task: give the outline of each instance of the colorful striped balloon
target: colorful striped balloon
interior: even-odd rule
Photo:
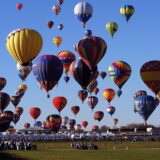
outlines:
[[[158,94],[158,93],[160,90],[160,61],[156,60],[151,61],[147,62],[144,64],[143,65],[140,70],[140,74],[143,81],[154,94]]]
[[[97,65],[104,56],[106,52],[107,48],[107,44],[106,43],[102,38],[94,36],[91,36],[83,38],[76,44],[76,50],[81,58],[88,67],[93,71],[96,67]]]
[[[115,61],[117,62],[113,62],[108,68],[108,72],[109,72],[108,74],[111,80],[115,82],[114,83],[119,87],[120,90],[122,87],[126,82],[129,78],[131,74],[131,68],[129,64],[123,61]]]
[[[113,99],[114,98],[116,93],[113,89],[109,88],[110,89],[105,89],[103,92],[103,97],[108,101],[109,105],[110,103]]]

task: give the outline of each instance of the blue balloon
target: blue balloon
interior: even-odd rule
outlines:
[[[42,122],[40,121],[36,121],[34,124],[35,127],[42,127]]]
[[[137,111],[140,115],[145,121],[146,122],[148,118],[149,118],[152,113],[156,108],[159,104],[159,100],[158,99],[153,97],[149,95],[138,95],[140,96],[136,96],[134,100],[134,109],[136,113]]]
[[[76,123],[76,120],[74,119],[69,119],[68,124],[72,129]]]
[[[57,56],[51,55],[43,55],[38,57],[33,65],[33,73],[37,81],[38,81],[42,88],[44,88],[47,93],[48,93],[48,91],[52,89],[58,82],[62,75],[63,71],[63,66],[61,61]]]
[[[117,96],[120,97],[122,93],[122,90],[117,90]]]

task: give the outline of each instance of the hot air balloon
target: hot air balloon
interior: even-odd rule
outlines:
[[[89,83],[87,87],[87,91],[91,94],[97,86],[98,85],[98,81],[95,79],[93,80]]]
[[[100,75],[103,80],[107,75],[108,74],[104,71],[100,72]]]
[[[51,29],[53,27],[54,23],[53,21],[48,21],[47,24],[48,28]]]
[[[85,129],[88,125],[88,122],[87,121],[83,121],[82,124],[82,125]]]
[[[41,121],[37,121],[34,123],[34,127],[42,127],[42,122]]]
[[[13,120],[14,114],[12,111],[7,111],[9,110],[5,111],[1,113],[0,114],[0,118],[4,118],[10,121],[11,122]]]
[[[64,25],[62,24],[60,24],[56,27],[60,30],[62,30],[64,27]]]
[[[64,79],[64,80],[67,84],[70,79],[70,77],[69,76],[65,76]]]
[[[134,14],[135,10],[135,8],[131,5],[125,5],[125,6],[120,8],[120,14],[124,16],[125,16],[127,23],[129,21],[130,17]]]
[[[111,116],[115,113],[116,109],[114,106],[108,106],[107,109],[107,111]]]
[[[16,123],[20,120],[20,116],[16,114],[15,115],[14,113],[12,122],[16,125]]]
[[[53,42],[58,48],[62,42],[62,38],[58,36],[57,36],[53,38]]]
[[[94,36],[88,36],[90,37],[85,37],[83,38],[77,43],[75,48],[78,53],[80,57],[89,68],[93,71],[100,61],[104,56],[106,52],[107,48],[107,44],[106,43],[102,38]]]
[[[0,112],[1,112],[9,105],[10,101],[10,97],[7,93],[1,92],[0,93]]]
[[[110,103],[113,99],[114,98],[116,93],[115,92],[113,89],[109,88],[107,90],[106,88],[103,92],[103,97],[108,101],[109,105]]]
[[[93,126],[92,127],[92,131],[94,131],[95,132],[99,130],[99,126],[95,125]]]
[[[67,99],[65,97],[59,96],[57,96],[53,98],[52,102],[55,108],[58,110],[59,114],[61,114],[59,113],[63,110],[67,103]]]
[[[66,79],[68,76],[67,77],[68,73],[71,63],[76,59],[76,58],[74,54],[70,51],[65,50],[60,52],[59,52],[57,56],[61,61],[63,65],[63,70],[66,74]]]
[[[26,91],[28,87],[26,87],[28,86],[24,84],[20,84],[18,87],[19,90],[23,90]]]
[[[64,0],[57,0],[58,4],[61,5],[63,4]]]
[[[28,65],[39,53],[42,47],[43,41],[41,35],[36,31],[32,29],[19,29],[14,31],[13,31],[7,36],[6,43],[6,47],[8,51],[15,60],[21,65]]]
[[[76,131],[80,131],[82,127],[81,124],[76,124],[74,127]]]
[[[79,92],[77,93],[79,98],[82,102],[82,104],[87,97],[88,96],[88,92],[85,90],[79,90],[81,91],[77,91]]]
[[[54,5],[52,8],[52,11],[56,14],[54,15],[58,15],[60,13],[61,9],[62,8],[58,5]]]
[[[114,35],[118,29],[118,24],[115,22],[110,22],[106,24],[106,29],[108,32],[112,37],[112,39]]]
[[[148,119],[153,112],[159,104],[159,102],[158,98],[155,98],[149,95],[137,95],[134,99],[134,107],[137,113],[138,112],[140,115],[144,120],[146,125],[147,118]]]
[[[101,111],[97,111],[93,114],[95,115],[93,116],[95,120],[98,120],[100,122],[103,118],[104,117],[104,113]]]
[[[85,31],[85,36],[86,38],[91,36],[92,35],[92,31],[88,29],[86,30]]]
[[[62,118],[62,124],[65,125],[68,123],[69,119],[69,117],[65,116],[63,117]]]
[[[91,5],[92,4],[90,4],[87,2],[79,2],[74,8],[74,12],[75,16],[79,19],[80,23],[81,21],[84,28],[86,23],[90,18],[91,18],[93,13],[93,9]]]
[[[88,106],[92,109],[92,112],[93,110],[98,103],[98,98],[94,96],[89,96],[87,99]]]
[[[70,129],[73,129],[75,124],[76,124],[76,120],[74,119],[69,119],[68,124],[70,127]]]
[[[118,97],[120,97],[122,93],[122,90],[117,90],[116,93]]]
[[[22,3],[18,3],[17,2],[16,7],[19,11],[22,9],[23,5]]]
[[[33,108],[30,108],[29,113],[32,118],[36,121],[36,119],[40,116],[41,112],[40,108],[35,107],[31,107]]]
[[[7,81],[4,77],[0,77],[0,91],[4,88],[7,82]]]
[[[97,95],[99,91],[99,88],[97,86],[93,91],[95,95]]]
[[[113,121],[114,126],[116,127],[117,123],[118,123],[118,119],[116,118],[114,118]]]
[[[42,88],[48,93],[48,91],[52,89],[58,82],[62,75],[63,71],[63,66],[61,62],[58,57],[57,57],[53,55],[44,55],[39,57],[38,57],[33,66],[33,74],[35,75],[36,79],[39,83]],[[49,97],[49,94],[48,95]]]
[[[6,118],[2,117],[0,117],[0,132],[4,132],[9,128],[11,121]]]
[[[73,62],[72,63],[70,67],[70,72],[73,77],[79,84],[83,89],[86,89],[88,85],[92,80],[97,78],[98,74],[97,67],[95,68],[93,72],[90,70],[88,66],[84,63],[82,59],[79,59],[76,63],[75,61]]]
[[[24,96],[25,92],[25,90],[23,89],[17,89],[15,92],[16,95],[14,96],[19,96],[17,97],[22,98]]]
[[[7,132],[9,132],[9,134],[13,134],[16,133],[16,129],[12,126],[10,125],[8,129],[7,128]]]
[[[21,107],[15,107],[14,111],[16,115],[21,116],[23,112],[23,108]]]
[[[76,116],[79,112],[80,111],[80,107],[78,106],[72,106],[71,108],[71,112]]]
[[[10,99],[11,102],[14,106],[15,108],[20,102],[21,98],[18,96],[11,96]]]
[[[30,123],[25,123],[24,126],[24,128],[30,128]]]
[[[17,62],[17,67],[18,75],[22,81],[24,81],[30,73],[32,70],[32,62],[30,62],[26,65],[21,65],[18,63]]]
[[[51,114],[53,115],[49,115],[46,119],[47,122],[49,122],[49,128],[50,126],[49,130],[50,129],[54,132],[58,132],[59,129],[61,125],[62,121],[62,120],[61,116],[60,116],[56,114]]]
[[[129,64],[123,61],[116,61],[112,63],[108,68],[109,76],[112,81],[114,81],[114,82],[118,87],[120,90],[129,78],[131,74],[131,68]]]
[[[143,81],[152,92],[156,95],[157,95],[160,90],[160,71],[159,73],[160,69],[160,61],[156,60],[152,60],[152,61],[147,62],[144,64],[142,66],[140,70],[140,74]]]

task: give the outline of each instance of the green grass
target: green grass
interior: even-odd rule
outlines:
[[[79,160],[160,160],[160,142],[125,142],[122,144],[116,144],[113,142],[97,142],[98,146],[99,146],[99,150],[78,150],[70,149],[70,142],[50,142],[46,143],[36,143],[39,150],[35,151],[7,151],[7,153],[12,155],[15,158],[21,157],[27,160]],[[126,145],[128,148],[128,150],[126,150]],[[113,149],[114,147],[115,145],[115,150]]]

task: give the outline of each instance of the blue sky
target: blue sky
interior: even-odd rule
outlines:
[[[118,118],[119,120],[118,126],[130,123],[142,123],[143,121],[141,117],[133,112],[133,94],[137,91],[142,89],[147,91],[149,95],[154,95],[144,84],[141,79],[139,71],[141,67],[146,61],[153,60],[159,60],[160,48],[159,41],[160,43],[160,23],[158,19],[160,15],[159,10],[160,1],[158,0],[150,1],[152,0],[123,0],[119,1],[107,0],[87,0],[93,7],[93,17],[88,22],[85,29],[91,29],[93,34],[101,37],[106,41],[108,48],[105,56],[98,65],[99,71],[107,71],[108,66],[113,62],[117,60],[123,60],[130,64],[132,71],[131,77],[122,88],[123,93],[120,98],[115,98],[111,104],[116,107],[116,111],[112,118]],[[73,13],[74,7],[80,0],[64,0],[61,12],[57,17],[52,10],[52,6],[58,2],[55,0],[22,0],[18,2],[23,3],[23,9],[19,12],[16,8],[17,0],[1,0],[0,11],[0,52],[1,56],[0,61],[0,76],[4,76],[7,80],[7,84],[3,91],[6,92],[12,96],[17,88],[21,81],[17,75],[16,65],[17,63],[9,54],[5,45],[5,41],[8,34],[13,30],[19,28],[31,28],[37,30],[43,36],[43,47],[40,54],[52,54],[57,55],[58,52],[64,50],[71,50],[75,55],[78,60],[78,55],[73,47],[83,36],[85,30]],[[112,88],[116,90],[119,88],[110,80],[108,76],[103,80],[99,77],[98,80],[100,90],[98,94],[99,102],[94,111],[101,110],[106,114],[103,120],[99,123],[93,119],[94,112],[91,111],[86,102],[83,105],[78,98],[77,93],[81,88],[77,82],[70,76],[71,78],[68,84],[66,85],[63,79],[64,73],[59,83],[58,87],[54,87],[51,92],[51,98],[47,100],[45,91],[38,88],[37,82],[32,72],[28,77],[25,83],[29,87],[19,105],[24,108],[24,112],[16,126],[16,128],[22,128],[24,123],[27,122],[33,124],[34,120],[29,116],[29,108],[35,106],[41,108],[42,113],[38,120],[44,120],[48,114],[53,114],[58,113],[51,103],[52,98],[59,95],[67,97],[68,103],[67,105],[61,113],[62,116],[66,115],[73,119],[74,117],[70,110],[72,105],[78,105],[82,108],[76,118],[78,124],[87,119],[89,123],[89,128],[93,125],[106,125],[112,127],[112,120],[110,116],[106,111],[108,104],[106,100],[102,97],[102,93],[105,88]],[[135,13],[127,24],[124,17],[119,14],[119,9],[126,4],[132,4],[135,8]],[[110,21],[118,22],[119,28],[113,39],[110,37],[105,28],[106,23]],[[159,125],[160,119],[160,109],[159,105],[148,120],[149,124]],[[63,41],[60,47],[58,48],[53,44],[52,39],[57,35],[62,37]],[[52,29],[48,29],[46,25],[48,20],[53,20],[55,24]],[[59,23],[64,24],[64,28],[61,32],[56,28]],[[11,102],[7,109],[8,110],[13,110],[14,108]]]

